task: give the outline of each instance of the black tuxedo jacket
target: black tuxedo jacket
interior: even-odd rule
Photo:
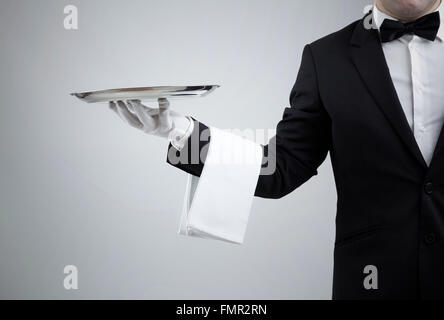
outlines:
[[[335,245],[333,299],[417,299],[444,298],[444,132],[440,136],[431,165],[427,167],[403,112],[393,84],[380,42],[378,30],[366,30],[362,19],[343,29],[306,46],[304,51],[298,76],[290,95],[290,107],[284,110],[283,119],[278,124],[276,137],[269,142],[276,144],[276,172],[272,175],[261,175],[258,180],[255,196],[266,198],[280,198],[290,193],[317,173],[317,168],[330,152],[337,190],[336,241]],[[370,264],[378,269],[378,289],[367,290],[364,286],[364,268]],[[203,160],[195,164],[179,163],[174,166],[199,177],[204,164]],[[203,131],[208,128],[201,123],[196,122],[195,130]],[[176,154],[190,156],[191,146]],[[265,156],[273,148],[264,147]],[[200,142],[199,147],[204,148],[207,142]]]

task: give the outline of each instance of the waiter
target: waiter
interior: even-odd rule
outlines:
[[[283,119],[278,124],[276,137],[260,150],[264,160],[260,164],[262,171],[254,181],[254,196],[277,199],[287,195],[312,177],[330,152],[338,194],[334,264],[333,299],[429,299],[444,298],[444,133],[441,129],[444,121],[444,31],[440,26],[440,14],[441,0],[377,0],[371,13],[341,30],[305,46],[298,76],[290,95],[290,107],[284,110]],[[199,152],[204,155],[196,162],[191,161],[193,137],[198,137],[198,151],[210,150],[222,141],[220,133],[189,117],[183,116],[169,109],[167,100],[159,99],[160,109],[152,109],[134,101],[111,103],[110,107],[131,125],[151,134],[170,138],[169,155],[175,154],[180,161],[167,160],[172,164],[197,177],[201,176],[202,182],[218,179],[205,163],[211,152]],[[370,289],[363,284],[363,273],[369,265],[378,271],[378,284]],[[275,169],[271,174],[264,172],[274,160]],[[198,192],[203,193],[209,188],[203,186]]]

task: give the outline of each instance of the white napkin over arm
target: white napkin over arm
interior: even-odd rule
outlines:
[[[179,234],[188,236],[219,240],[240,244],[244,242],[245,235],[255,191],[261,168],[263,153],[262,146],[235,134],[215,128],[210,128],[211,140],[202,173],[200,178],[189,174],[180,224]]]

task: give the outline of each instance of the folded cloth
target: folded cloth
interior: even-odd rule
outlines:
[[[261,168],[263,151],[261,146],[240,136],[215,128],[210,128],[211,136],[211,141],[203,170],[200,178],[189,175],[186,190],[180,226],[178,234],[209,239],[220,240],[239,244],[243,243],[252,203]]]

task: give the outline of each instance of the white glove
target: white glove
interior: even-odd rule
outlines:
[[[148,134],[154,135],[168,139],[177,150],[181,150],[185,145],[194,128],[194,121],[189,117],[180,114],[169,109],[170,102],[164,98],[158,98],[159,108],[152,108],[141,104],[139,100],[133,100],[110,102],[109,107],[123,120],[131,126],[141,130]]]

